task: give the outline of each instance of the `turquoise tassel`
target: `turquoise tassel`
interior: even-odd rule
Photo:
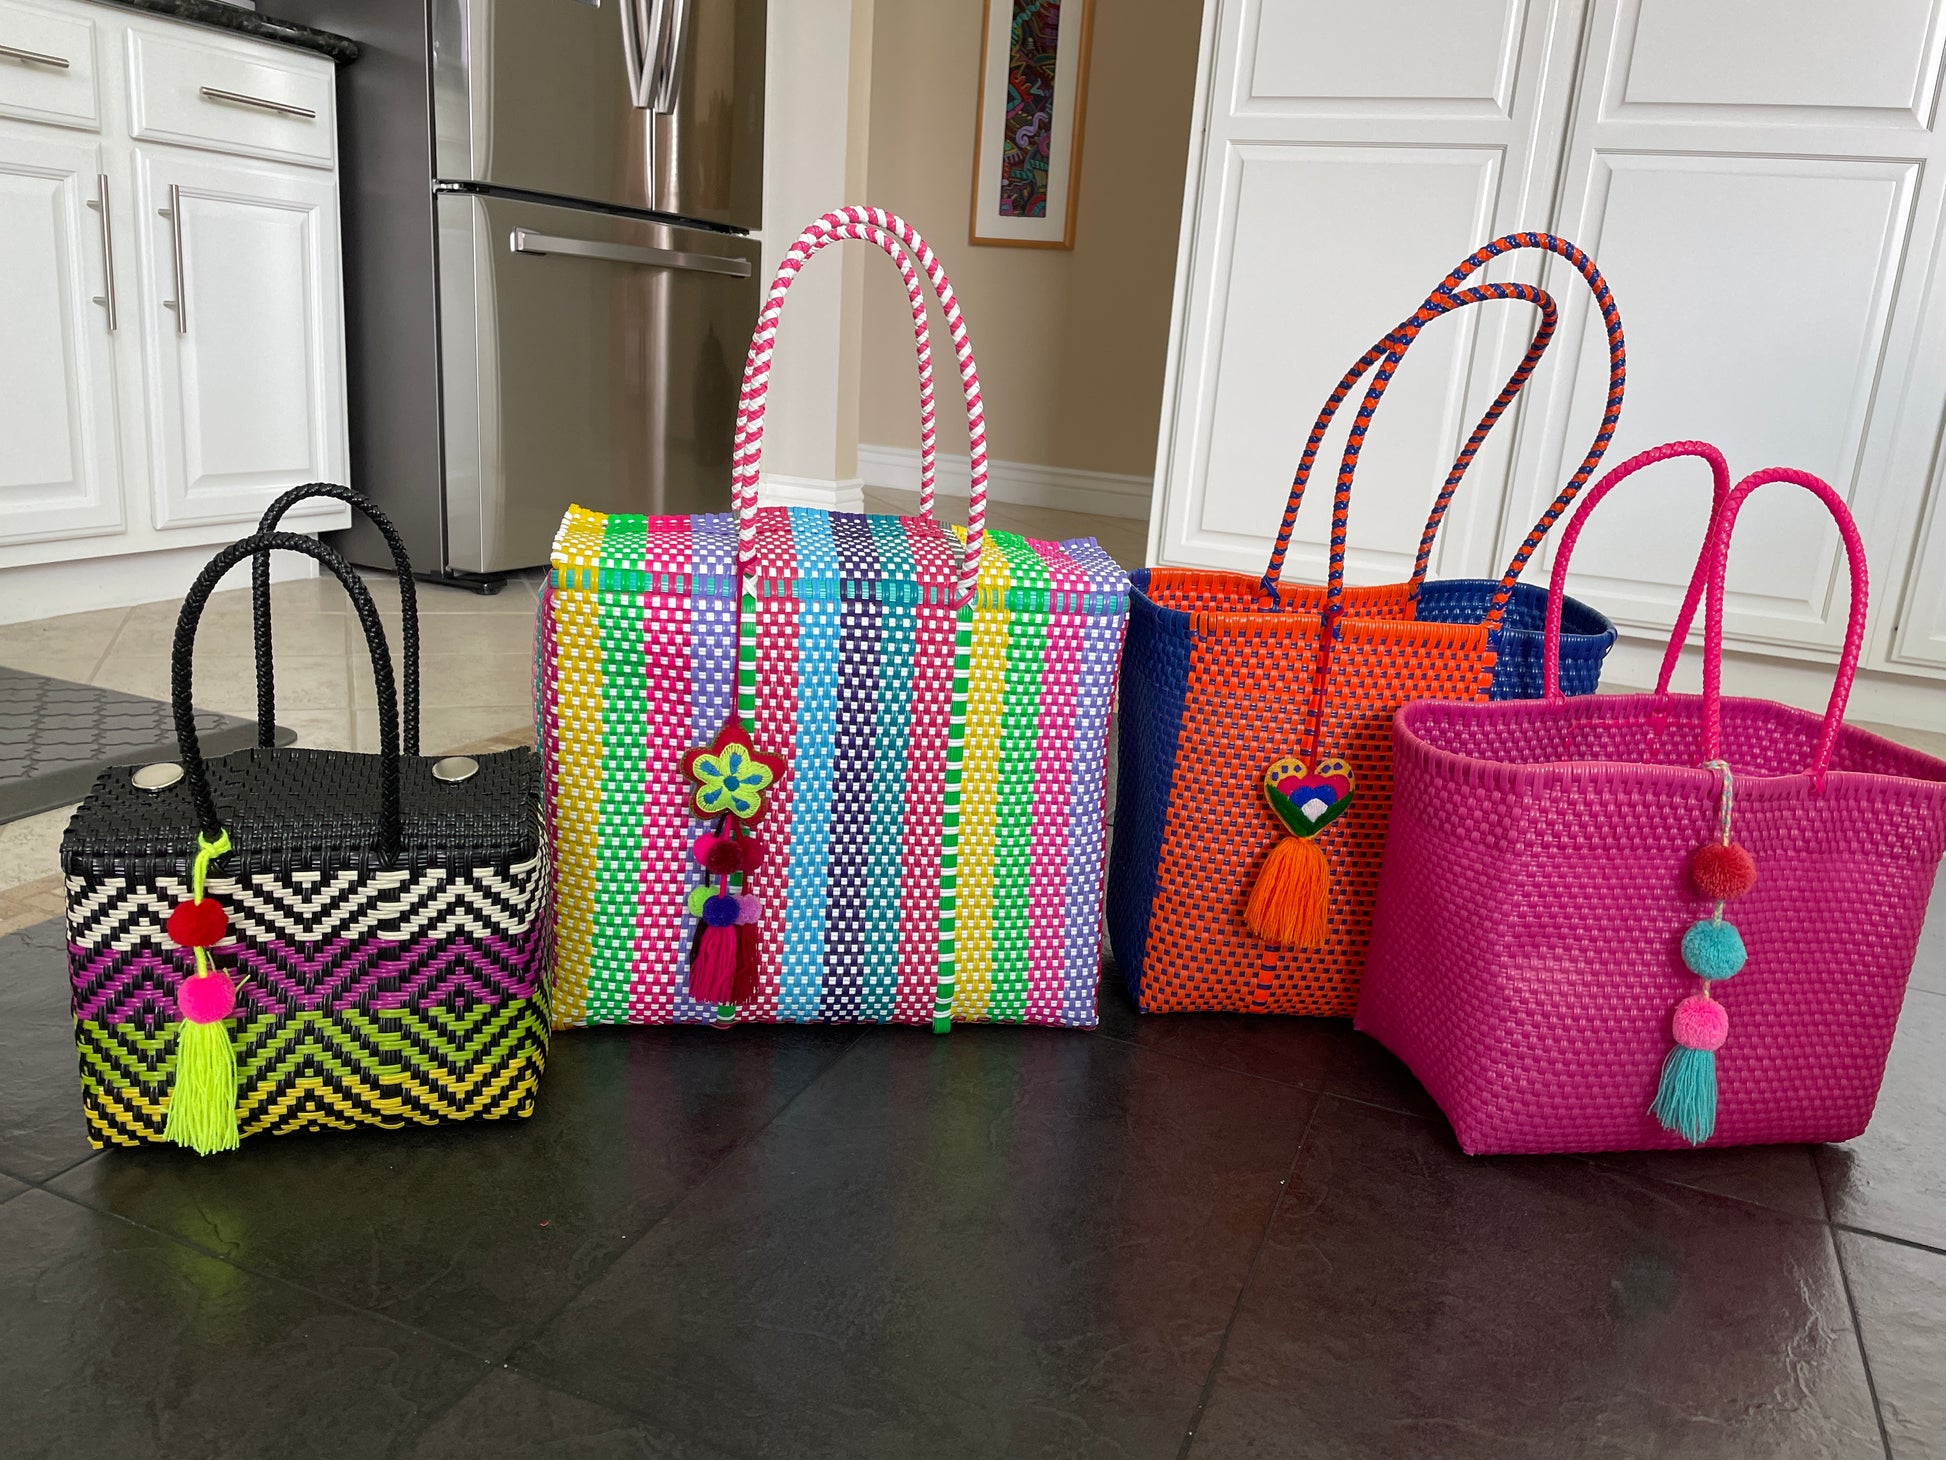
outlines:
[[[1652,1112],[1664,1128],[1676,1132],[1692,1145],[1700,1145],[1711,1138],[1716,1122],[1717,1096],[1716,1060],[1714,1051],[1677,1045],[1666,1058]]]

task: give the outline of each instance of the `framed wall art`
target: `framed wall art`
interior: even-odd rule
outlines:
[[[1093,0],[985,0],[974,160],[971,243],[1072,249],[1079,178]]]

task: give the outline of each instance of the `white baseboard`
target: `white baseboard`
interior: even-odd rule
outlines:
[[[862,512],[864,480],[856,477],[842,480],[807,478],[765,473],[761,478],[758,493],[759,504],[765,506],[802,506],[842,512]]]
[[[989,459],[988,493],[991,500],[1005,503],[1140,520],[1149,518],[1152,480],[1146,476],[1118,474]],[[915,449],[863,444],[857,450],[859,469],[865,485],[916,492],[920,485],[920,453]],[[937,489],[940,495],[965,499],[970,493],[970,461],[967,456],[939,454]]]
[[[1825,710],[1835,674],[1833,664],[1725,649],[1722,689],[1729,695],[1769,698],[1816,713]],[[1859,670],[1845,713],[1848,721],[1878,723],[1906,728],[1938,731],[1946,722],[1946,683],[1933,677]],[[1647,690],[1654,686],[1665,644],[1630,634],[1617,642],[1603,666],[1602,683],[1605,689],[1631,687]],[[1686,647],[1676,678],[1677,689],[1693,692],[1700,681],[1700,648]]]
[[[182,597],[215,553],[212,546],[195,546],[0,568],[0,625],[100,609],[124,607]],[[290,551],[271,554],[272,582],[316,577],[321,569],[315,560]],[[247,587],[251,577],[247,559],[226,574],[218,589]],[[242,536],[248,529],[238,527],[235,535]]]

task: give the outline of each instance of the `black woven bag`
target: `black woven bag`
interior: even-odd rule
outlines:
[[[105,770],[69,824],[63,842],[73,1006],[88,1134],[95,1146],[174,1140],[204,1152],[233,1147],[241,1135],[530,1114],[548,1040],[549,884],[535,753],[527,748],[434,763],[417,756],[417,644],[408,565],[399,549],[410,696],[404,756],[390,653],[372,596],[338,553],[305,536],[263,531],[221,551],[199,576],[183,604],[174,644],[172,685],[181,764]],[[192,653],[198,622],[212,589],[232,566],[273,549],[304,552],[332,571],[350,594],[371,655],[379,706],[380,754],[260,747],[203,762],[192,713]],[[257,624],[266,730],[271,720],[268,613]],[[344,489],[300,488],[271,511],[307,495],[331,494],[370,510]]]

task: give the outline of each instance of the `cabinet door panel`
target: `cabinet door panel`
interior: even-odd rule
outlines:
[[[105,309],[92,301],[106,289],[99,213],[86,206],[96,195],[100,164],[97,148],[11,134],[0,138],[0,355],[0,542],[114,532],[123,525],[112,350]]]
[[[311,480],[344,478],[342,333],[335,192],[330,180],[237,162],[185,161],[173,155],[137,153],[145,200],[144,266],[151,337],[150,399],[158,526],[248,519],[284,487]],[[179,216],[168,218],[173,188]]]
[[[1880,579],[1873,655],[1883,663],[1887,567],[1909,555],[1924,471],[1939,418],[1937,348],[1919,328],[1938,238],[1946,155],[1939,138],[1914,120],[1938,90],[1940,0],[1891,0],[1854,28],[1811,0],[1683,6],[1656,0],[1597,0],[1564,167],[1559,229],[1596,254],[1613,285],[1629,338],[1628,399],[1608,462],[1669,439],[1702,437],[1722,448],[1738,475],[1766,465],[1793,465],[1827,478],[1853,507]],[[1808,497],[1779,488],[1763,492],[1740,517],[1724,617],[1731,645],[1828,658],[1842,642],[1848,609],[1845,567],[1834,528]],[[1687,463],[1648,474],[1611,498],[1578,546],[1571,588],[1650,642],[1666,630],[1682,597],[1707,515],[1707,474]],[[1523,440],[1524,516],[1532,518],[1594,419],[1582,398],[1570,408],[1551,382],[1538,382],[1536,426]],[[1574,374],[1584,392],[1603,368],[1592,327],[1576,316]]]
[[[1472,0],[1446,5],[1397,0],[1351,10],[1324,0],[1210,0],[1165,397],[1150,543],[1153,561],[1262,571],[1299,455],[1318,408],[1359,353],[1408,315],[1451,265],[1497,233],[1546,225],[1559,150],[1544,139],[1563,127],[1580,15],[1574,0]],[[1508,302],[1430,325],[1387,395],[1358,468],[1347,571],[1356,582],[1395,579],[1409,571],[1426,514],[1466,433],[1519,359],[1535,325],[1533,308]],[[1437,545],[1433,569],[1444,576],[1500,572],[1497,546],[1519,409],[1505,419],[1473,465]],[[1323,574],[1337,456],[1357,402],[1349,402],[1320,456],[1289,561],[1293,575],[1314,581]],[[1477,277],[1536,279],[1540,260],[1526,253]]]

